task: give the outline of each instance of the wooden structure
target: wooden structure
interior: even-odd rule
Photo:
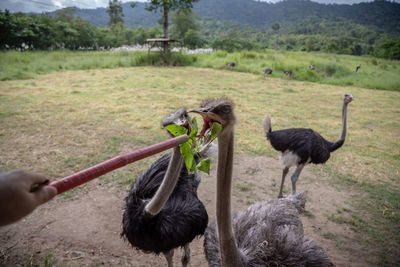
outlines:
[[[155,47],[159,47],[161,51],[165,43],[169,44],[170,43],[176,43],[176,42],[180,44],[181,46],[181,42],[180,40],[176,40],[168,38],[149,38],[151,39],[146,39],[146,41],[149,45],[148,53],[150,53],[150,50]]]

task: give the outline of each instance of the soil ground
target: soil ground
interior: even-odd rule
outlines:
[[[98,181],[92,181],[91,186],[66,199],[59,197],[35,210],[32,214],[15,224],[0,228],[0,266],[29,266],[33,265],[80,266],[166,266],[166,261],[162,255],[145,254],[132,248],[120,236],[123,201],[127,191],[111,183],[102,184]],[[307,195],[306,213],[302,217],[306,236],[318,242],[337,266],[367,266],[367,261],[371,262],[371,257],[356,241],[358,236],[348,225],[331,222],[327,217],[338,209],[351,208],[351,203],[362,196],[334,185],[328,177],[318,177],[311,171],[313,167],[308,166],[303,171],[297,184],[298,191],[306,191]],[[233,190],[233,210],[244,209],[254,202],[276,197],[278,193],[282,168],[278,160],[261,156],[239,154],[235,156]],[[211,222],[215,217],[215,194],[216,188],[215,167],[210,175],[202,175],[202,182],[198,190],[199,197],[206,206]],[[203,237],[193,241],[191,245],[191,266],[207,266],[203,251]],[[176,249],[174,259],[175,266],[180,266],[181,249]],[[285,186],[287,195],[290,188],[290,178],[287,178]],[[215,166],[215,160],[211,163]]]

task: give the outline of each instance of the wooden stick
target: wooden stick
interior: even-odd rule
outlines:
[[[163,151],[179,145],[180,144],[187,142],[189,138],[188,135],[182,135],[141,149],[136,150],[130,153],[118,156],[79,172],[61,179],[57,181],[51,182],[49,185],[57,188],[59,194],[78,186],[89,181],[121,167]]]

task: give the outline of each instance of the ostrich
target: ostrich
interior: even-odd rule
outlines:
[[[227,99],[205,100],[201,108],[192,111],[201,114],[204,120],[204,127],[209,128],[213,122],[219,122],[222,126],[222,130],[218,137],[218,152],[216,222],[211,223],[205,233],[204,247],[209,266],[224,266],[229,267],[250,266],[333,266],[321,248],[315,242],[304,237],[302,224],[296,207],[300,208],[306,201],[302,194],[291,195],[292,199],[277,199],[255,203],[246,210],[231,215],[231,192],[233,157],[235,116],[233,112],[233,103]]]
[[[292,70],[283,70],[284,75],[288,76],[292,76],[293,72]]]
[[[173,259],[174,249],[180,246],[183,247],[182,259],[182,265],[186,267],[190,260],[190,253],[189,244],[196,236],[203,235],[208,223],[208,216],[204,205],[197,197],[196,191],[200,181],[196,174],[188,174],[186,168],[181,168],[184,164],[179,147],[175,147],[171,154],[166,154],[162,156],[137,178],[125,200],[126,204],[122,220],[123,229],[121,235],[124,239],[129,241],[132,246],[145,252],[164,253],[169,267],[173,267]],[[186,109],[182,108],[163,120],[162,126],[173,124],[184,126],[190,130],[189,118]]]
[[[315,69],[314,65],[310,65],[309,69],[310,67],[310,70],[315,70]]]
[[[226,66],[230,67],[231,69],[237,65],[237,61],[235,58],[235,62],[230,62],[226,63]]]
[[[268,68],[266,69],[264,69],[264,73],[267,75],[268,75],[272,74],[273,70]]]
[[[358,71],[361,67],[361,65],[358,65],[356,68],[356,72],[358,72]]]
[[[266,133],[266,137],[270,142],[273,148],[281,152],[281,156],[280,158],[284,166],[278,198],[283,198],[282,192],[285,179],[290,167],[296,165],[296,169],[291,178],[292,182],[292,193],[296,193],[296,183],[303,168],[309,163],[320,164],[324,163],[330,158],[330,153],[341,147],[344,144],[346,133],[347,105],[353,100],[353,96],[350,94],[345,94],[344,97],[342,111],[342,132],[339,140],[333,143],[326,140],[319,134],[311,129],[299,128],[295,128],[273,131],[271,129],[271,124],[270,119],[267,115],[263,121],[263,127]]]

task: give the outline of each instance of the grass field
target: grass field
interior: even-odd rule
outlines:
[[[171,65],[201,67],[219,69],[226,69],[226,63],[230,61],[236,61],[237,65],[232,71],[244,72],[262,75],[265,68],[272,68],[274,71],[270,77],[277,78],[282,78],[284,69],[293,70],[293,76],[289,79],[335,85],[354,86],[373,89],[400,91],[400,62],[368,57],[361,57],[321,53],[289,52],[269,50],[262,53],[245,51],[234,53],[228,53],[224,51],[220,51],[213,54],[201,55],[186,55],[176,54],[172,56]],[[82,70],[140,66],[152,64],[159,65],[160,57],[154,53],[147,57],[147,52],[126,52],[90,51],[74,52],[66,51],[44,52],[12,52],[0,52],[0,80],[8,80],[32,78],[40,74],[63,70]],[[314,71],[309,69],[310,64],[316,66]],[[356,66],[361,66],[359,71],[355,72]]]
[[[269,146],[260,125],[263,118],[267,113],[272,117],[272,129],[281,129],[289,127],[311,127],[329,140],[335,140],[340,136],[342,96],[346,93],[352,93],[355,97],[348,110],[348,135],[344,146],[333,155],[326,165],[313,167],[314,172],[328,176],[343,190],[353,190],[365,193],[365,198],[354,204],[355,208],[350,218],[344,218],[339,214],[329,215],[332,221],[347,224],[364,235],[365,247],[379,242],[378,255],[381,265],[399,261],[400,239],[400,92],[365,89],[357,87],[343,87],[282,79],[270,79],[258,74],[204,68],[184,67],[173,68],[137,67],[111,69],[55,72],[47,75],[34,75],[35,79],[0,81],[0,169],[5,170],[20,168],[44,173],[55,180],[119,154],[163,140],[167,137],[160,127],[160,121],[165,115],[181,106],[197,107],[200,101],[207,97],[227,96],[234,100],[239,121],[236,128],[236,151],[259,155],[266,155],[277,158],[279,154]],[[132,181],[133,177],[149,165],[150,160],[144,160],[121,170],[101,177],[102,181],[115,183],[126,188]],[[206,64],[204,59],[199,58],[196,64]],[[23,65],[20,61],[12,69],[18,69]],[[90,57],[81,61],[95,59]]]

